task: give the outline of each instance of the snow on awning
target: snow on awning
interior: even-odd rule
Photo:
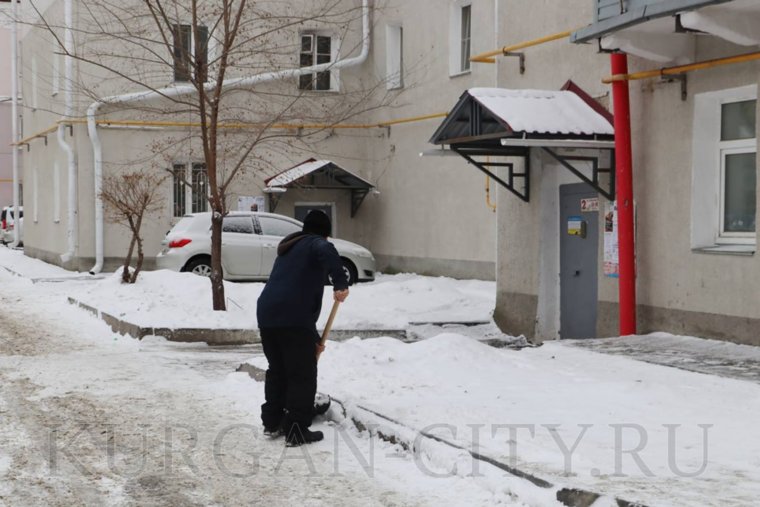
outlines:
[[[697,40],[701,37],[714,36],[742,46],[760,46],[760,3],[756,0],[669,0],[649,3],[603,19],[572,34],[571,41],[579,43],[599,38],[601,48],[607,50],[618,50],[659,63],[685,64],[693,61]]]
[[[270,202],[269,211],[275,211],[280,195],[289,189],[294,188],[309,190],[346,190],[350,192],[352,205],[351,216],[355,215],[367,194],[374,189],[374,185],[357,175],[341,167],[329,160],[316,160],[311,158],[266,180],[264,192],[268,193]]]
[[[452,144],[477,140],[510,138],[523,139],[606,139],[613,140],[614,134],[611,115],[587,94],[571,81],[567,81],[562,90],[556,91],[525,89],[473,88],[466,91],[430,140],[434,144]]]
[[[508,190],[527,202],[530,195],[530,165],[528,156],[531,149],[541,150],[610,200],[614,199],[614,131],[612,115],[573,82],[569,80],[560,91],[535,90],[531,89],[517,90],[494,88],[474,88],[466,91],[430,139],[431,144],[445,145]],[[512,157],[521,157],[525,161],[522,170],[515,165]],[[503,178],[496,174],[494,169],[502,170]],[[576,153],[568,154],[566,149],[573,149]]]

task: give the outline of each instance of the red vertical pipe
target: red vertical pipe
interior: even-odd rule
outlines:
[[[619,282],[619,332],[621,336],[636,334],[636,292],[634,222],[632,166],[631,124],[630,115],[629,84],[626,80],[613,82],[612,86],[614,114],[616,173],[616,195],[618,218]],[[628,74],[627,55],[623,53],[612,53],[611,58],[611,70],[613,75]]]

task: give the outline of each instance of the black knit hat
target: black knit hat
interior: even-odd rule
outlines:
[[[304,219],[303,232],[314,234],[325,237],[331,236],[331,222],[328,216],[322,210],[310,210]]]

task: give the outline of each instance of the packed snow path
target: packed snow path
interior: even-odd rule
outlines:
[[[64,303],[66,289],[65,284],[36,284],[0,271],[0,505],[336,505],[526,505],[506,488],[496,492],[478,485],[476,480],[458,477],[439,479],[424,474],[402,450],[323,423],[316,427],[325,431],[325,442],[287,451],[282,441],[263,437],[258,419],[262,385],[251,382],[245,373],[231,373],[240,362],[260,353],[256,347],[214,350],[203,345],[179,345],[152,338],[142,342],[116,335],[88,314]],[[375,460],[370,470],[363,466],[372,451]]]

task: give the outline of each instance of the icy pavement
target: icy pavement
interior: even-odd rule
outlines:
[[[760,496],[760,443],[753,422],[760,419],[760,387],[755,383],[690,372],[549,342],[540,347],[520,350],[495,349],[461,335],[445,334],[412,344],[389,338],[330,343],[320,363],[320,389],[352,405],[386,416],[409,427],[435,435],[494,458],[556,485],[572,486],[654,506],[754,506]],[[473,469],[471,460],[438,456],[454,475],[467,475]],[[251,364],[266,367],[264,358],[253,358]]]
[[[656,364],[669,366],[685,370],[760,383],[760,347],[749,346],[714,340],[672,335],[665,333],[653,333],[648,335],[584,340],[563,340],[562,344],[608,354],[620,355]]]
[[[0,505],[22,506],[53,505],[258,505],[287,506],[297,504],[343,506],[366,505],[430,506],[447,505],[555,506],[550,493],[516,479],[502,476],[469,477],[435,474],[441,465],[417,459],[399,447],[369,439],[348,427],[320,422],[315,427],[325,432],[325,441],[293,450],[285,448],[282,441],[263,437],[258,412],[263,399],[262,385],[252,383],[246,373],[233,373],[243,359],[261,354],[259,347],[223,348],[168,343],[158,337],[139,341],[113,334],[104,323],[65,302],[65,295],[92,282],[34,283],[1,270],[0,277]]]

